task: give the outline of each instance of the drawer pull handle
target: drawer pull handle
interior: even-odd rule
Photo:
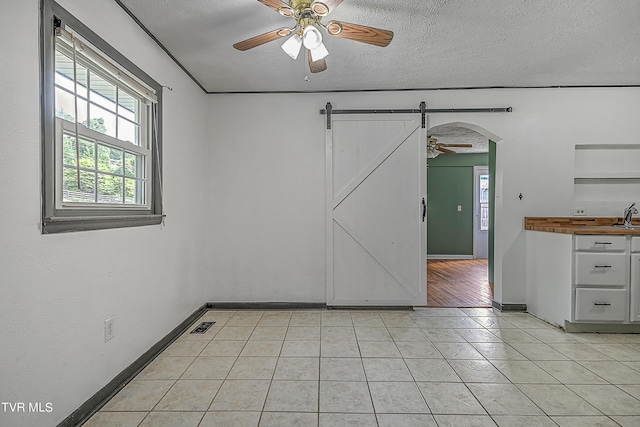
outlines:
[[[612,266],[610,265],[596,265],[595,264],[594,269],[603,268],[612,268]]]
[[[613,243],[609,242],[595,242],[594,245],[610,245]]]
[[[595,301],[594,306],[611,306],[611,304],[609,303],[604,303],[596,302]]]

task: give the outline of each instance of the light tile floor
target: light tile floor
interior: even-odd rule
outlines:
[[[567,334],[525,313],[502,313],[489,309],[428,308],[411,311],[353,311],[329,310],[271,311],[207,311],[194,325],[206,320],[217,322],[205,335],[184,333],[84,425],[88,427],[168,426],[172,427],[251,426],[377,426],[384,427],[397,426],[640,426],[640,334]]]

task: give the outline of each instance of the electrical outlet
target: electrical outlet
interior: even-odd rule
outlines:
[[[114,325],[114,321],[115,317],[112,317],[104,321],[104,339],[105,343],[114,338],[115,334]]]
[[[457,206],[457,211],[460,212],[462,211],[462,206],[460,205]]]
[[[578,207],[574,208],[574,216],[586,216],[586,209],[583,207]]]

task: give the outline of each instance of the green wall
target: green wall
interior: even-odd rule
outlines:
[[[447,155],[443,154],[434,159],[428,159],[427,184],[427,253],[437,255],[473,255],[473,223],[474,219],[473,202],[474,166],[489,166],[489,154],[479,154],[465,154]],[[462,205],[462,212],[457,211],[457,205]]]

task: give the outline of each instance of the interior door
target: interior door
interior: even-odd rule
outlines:
[[[333,116],[332,125],[326,134],[327,254],[327,306],[409,306],[426,304],[426,129],[421,128],[420,116],[381,115]]]

